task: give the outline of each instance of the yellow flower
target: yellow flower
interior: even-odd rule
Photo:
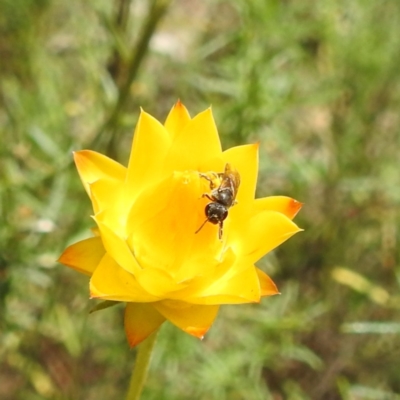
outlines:
[[[166,319],[187,333],[201,338],[211,326],[221,304],[257,303],[264,296],[278,294],[276,286],[266,274],[253,265],[256,261],[300,230],[291,220],[301,208],[301,203],[283,196],[254,199],[258,167],[258,144],[244,145],[223,151],[210,108],[191,119],[186,108],[178,101],[171,111],[164,126],[142,110],[135,132],[129,163],[127,168],[101,154],[88,150],[74,153],[75,162],[84,186],[92,202],[97,230],[97,236],[77,243],[67,248],[58,261],[90,277],[90,298],[126,302],[125,319],[125,331],[131,347],[138,344],[159,327]],[[227,164],[239,172],[241,181],[237,191],[236,202],[228,211],[228,216],[223,222],[223,233],[219,238],[219,225],[208,222],[199,230],[206,218],[205,206],[212,201],[211,190],[223,182],[222,175]]]

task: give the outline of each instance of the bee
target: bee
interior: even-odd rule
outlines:
[[[197,234],[207,222],[219,225],[219,239],[221,240],[223,232],[223,221],[228,217],[228,209],[237,203],[235,200],[240,183],[240,175],[228,162],[223,173],[214,173],[216,179],[211,179],[207,174],[201,174],[199,175],[210,182],[210,189],[212,190],[210,194],[206,193],[201,196],[208,198],[211,202],[206,205],[205,210],[206,219],[195,233]],[[219,181],[219,186],[216,187],[215,181]]]

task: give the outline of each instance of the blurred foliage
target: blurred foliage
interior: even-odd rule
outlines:
[[[258,263],[276,280],[283,295],[254,306],[225,306],[203,343],[167,325],[161,329],[143,399],[256,399],[347,399],[400,399],[399,363],[400,353],[399,283],[400,125],[400,2],[393,0],[314,1],[304,0],[165,1],[93,0],[1,0],[0,5],[0,381],[0,399],[9,400],[67,399],[80,400],[121,398],[127,386],[136,351],[129,351],[122,328],[122,310],[120,306],[89,315],[87,279],[54,262],[67,244],[90,235],[90,206],[71,161],[71,150],[94,148],[125,163],[140,105],[162,120],[179,96],[194,115],[211,104],[225,146],[260,141],[259,196],[286,194],[306,203],[296,222],[306,230]]]

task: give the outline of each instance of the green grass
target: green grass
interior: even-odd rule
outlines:
[[[258,195],[286,194],[306,204],[295,221],[306,230],[258,263],[275,279],[283,295],[264,300],[261,305],[226,306],[202,343],[167,324],[161,329],[143,399],[255,400],[260,399],[346,399],[400,399],[398,364],[400,353],[399,283],[400,159],[400,4],[397,0],[311,1],[248,0],[157,3],[167,7],[166,15],[157,6],[150,11],[145,0],[132,1],[129,13],[118,21],[117,8],[128,6],[130,1],[107,1],[4,0],[0,7],[0,399],[21,400],[55,399],[66,400],[123,398],[135,356],[125,343],[120,306],[89,315],[87,279],[54,262],[66,245],[89,235],[91,209],[72,162],[71,151],[90,147],[125,163],[140,106],[162,121],[179,97],[194,115],[212,104],[224,147],[260,141],[260,170]]]

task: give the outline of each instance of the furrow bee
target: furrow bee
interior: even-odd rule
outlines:
[[[208,222],[219,225],[219,239],[222,240],[223,228],[223,222],[227,217],[229,208],[236,204],[236,197],[240,182],[240,175],[228,162],[223,173],[212,173],[215,175],[215,179],[211,179],[209,175],[200,173],[201,177],[206,179],[210,184],[211,193],[205,193],[201,196],[208,198],[211,202],[206,205],[205,210],[206,219],[195,233],[197,234],[204,226]],[[215,181],[219,183],[216,187]]]

